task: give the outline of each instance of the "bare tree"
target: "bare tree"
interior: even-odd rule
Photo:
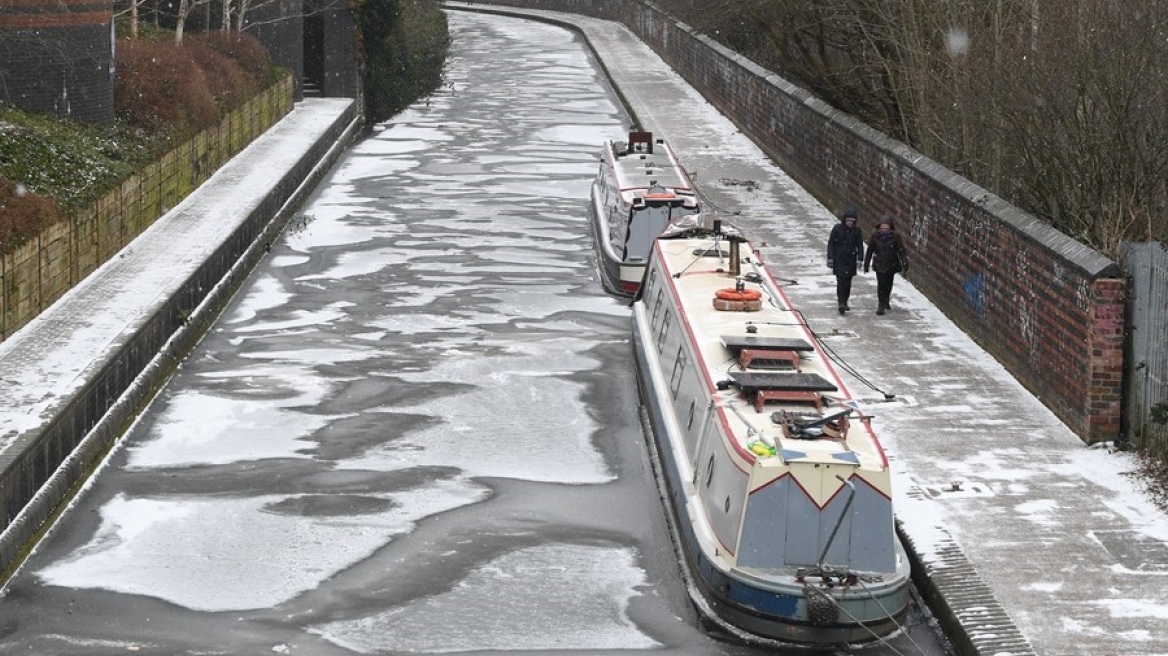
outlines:
[[[233,28],[232,17],[239,11],[239,7],[235,4],[233,0],[222,0],[221,7],[221,30],[225,31],[229,31]]]
[[[1015,107],[1010,118],[1026,162],[1009,193],[1065,231],[1112,255],[1122,239],[1168,239],[1163,216],[1168,202],[1168,50],[1165,44],[1168,14],[1162,3],[1127,3],[1075,0],[1044,7],[1041,37],[1037,37],[1025,65],[1018,68],[1018,81],[1034,102]]]
[[[193,11],[211,2],[211,0],[178,0],[179,4],[176,10],[175,43],[180,45],[182,42],[186,23]]]
[[[1016,0],[675,0],[669,8],[698,29],[784,76],[1052,223],[1056,227],[1110,254],[1122,239],[1168,239],[1168,4],[1160,0],[1070,0],[1058,3]]]
[[[160,0],[114,0],[114,15],[116,20],[126,16],[129,29],[129,38],[134,39],[139,38],[142,21],[143,7],[147,7],[150,20],[147,22],[155,28],[159,28],[159,19],[161,12],[159,6]]]
[[[291,19],[307,17],[344,6],[344,0],[222,0],[223,28],[241,32],[259,25],[266,25]]]

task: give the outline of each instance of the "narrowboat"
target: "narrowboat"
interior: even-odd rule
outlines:
[[[882,638],[899,629],[910,603],[910,565],[895,530],[890,463],[860,403],[851,396],[818,340],[742,232],[719,221],[696,216],[673,224],[653,242],[643,283],[632,305],[634,344],[641,397],[653,455],[696,606],[730,633],[747,639],[816,645],[857,644]]]
[[[630,298],[635,294],[643,277],[646,263],[655,238],[673,221],[680,217],[695,214],[700,210],[701,203],[690,177],[664,139],[654,139],[652,132],[630,131],[626,141],[607,141],[602,148],[599,170],[591,188],[590,222],[597,253],[597,265],[602,285],[609,293]]]

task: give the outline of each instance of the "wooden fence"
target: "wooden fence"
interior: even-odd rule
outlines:
[[[293,106],[293,78],[288,74],[242,107],[225,116],[218,125],[201,132],[192,139],[178,146],[76,215],[49,227],[20,247],[0,257],[0,339],[5,339],[33,319],[61,296],[108,260],[205,181],[224,164],[288,113]]]
[[[1157,455],[1168,463],[1168,355],[1168,253],[1160,243],[1123,243],[1119,256],[1129,280],[1128,324],[1129,328],[1128,366],[1126,373],[1125,407],[1126,431],[1132,441],[1138,448]]]

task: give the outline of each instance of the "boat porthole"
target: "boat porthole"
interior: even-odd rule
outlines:
[[[714,462],[714,455],[711,455],[707,466],[707,475],[705,483],[706,487],[708,487],[711,485],[714,472],[713,468]]]
[[[728,495],[725,500],[724,507],[724,511],[728,513],[730,510],[731,504],[731,500],[729,495]]]
[[[687,424],[687,429],[692,428],[692,426],[695,414],[696,405],[696,401],[691,400],[691,404],[689,410],[689,414]]]

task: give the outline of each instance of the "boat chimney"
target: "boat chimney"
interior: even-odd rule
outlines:
[[[730,275],[736,277],[740,275],[741,271],[739,240],[732,238],[729,241],[730,252],[729,250],[730,267],[729,271]]]

